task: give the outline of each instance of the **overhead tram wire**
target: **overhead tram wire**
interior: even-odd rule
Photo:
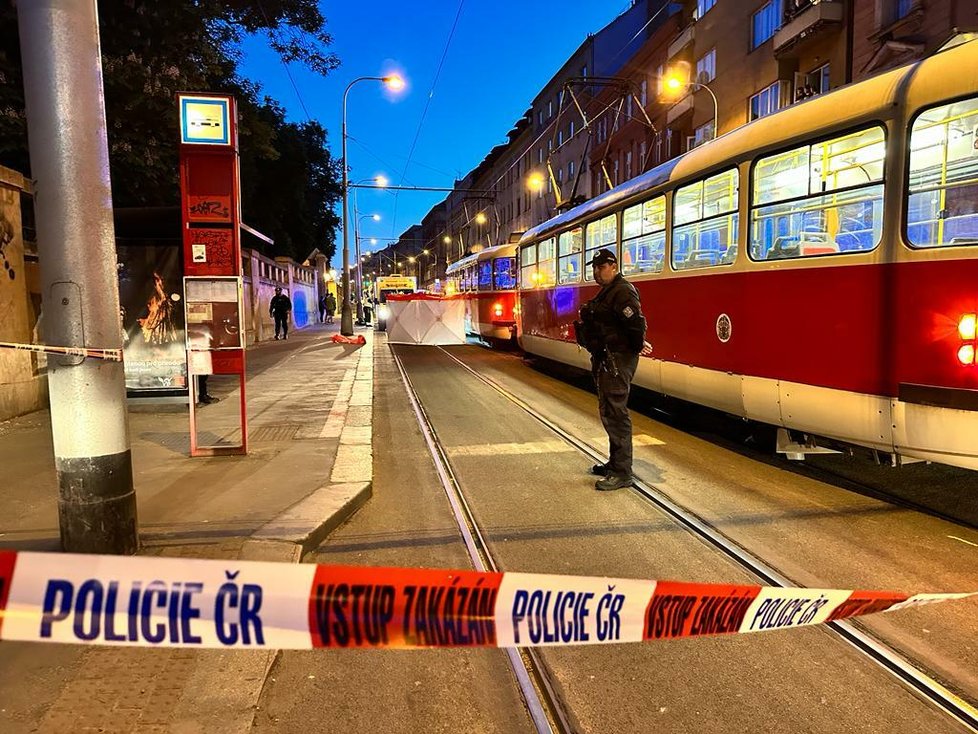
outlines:
[[[434,92],[463,9],[465,0],[460,0],[458,8],[430,88],[426,102],[412,143],[410,147],[400,183],[404,182],[404,175],[409,167],[427,115]],[[396,222],[398,198],[396,193],[391,223],[392,232],[396,230]]]
[[[519,155],[514,157],[514,162],[507,167],[491,185],[492,188],[499,183],[512,168],[516,167],[522,158],[532,152],[533,147],[547,136],[556,121],[556,117],[543,128],[540,134],[521,151]],[[612,60],[617,59],[620,54],[668,7],[667,3],[658,11],[629,39],[618,50]],[[596,119],[612,107],[613,103],[608,103],[592,117]],[[643,119],[633,116],[622,115],[627,119],[634,119],[645,124]],[[595,100],[595,96],[589,96],[589,101]],[[575,131],[575,137],[583,133]]]
[[[300,105],[306,118],[306,122],[313,122],[312,118],[307,109],[300,93],[297,85],[292,75],[288,65],[280,55],[279,57],[280,62],[283,66]],[[258,5],[268,27],[271,28],[272,24],[266,12],[261,0],[258,0]],[[291,29],[290,24],[285,26]],[[293,37],[295,37],[293,29]]]

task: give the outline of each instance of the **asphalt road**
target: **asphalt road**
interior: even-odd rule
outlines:
[[[548,648],[542,652],[563,701],[581,732],[906,731],[959,731],[963,730],[825,629],[815,628],[761,634],[602,647]],[[460,368],[444,351],[432,348],[397,347],[502,570],[749,584],[757,581],[630,492],[595,493],[586,458],[564,446],[538,422]],[[974,590],[977,548],[950,536],[978,544],[975,531],[821,482],[641,415],[635,415],[636,472],[800,585],[818,587],[930,590]],[[271,676],[256,727],[288,729],[321,720],[342,731],[528,731],[530,726],[505,660],[495,652],[434,651],[322,654],[284,653]],[[352,522],[333,535],[309,560],[332,563],[469,567],[468,561],[396,374],[378,353],[375,414],[375,497]],[[873,617],[865,625],[973,701],[978,699],[974,602],[961,602]],[[550,419],[599,447],[604,441],[593,394],[529,367],[516,356],[470,346],[447,350],[540,409]]]

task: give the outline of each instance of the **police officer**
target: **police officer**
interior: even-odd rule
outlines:
[[[609,462],[592,466],[592,473],[604,477],[594,485],[597,490],[608,491],[630,486],[632,482],[632,426],[627,406],[631,381],[637,368],[639,356],[651,356],[653,347],[645,340],[646,326],[637,290],[620,275],[617,256],[610,249],[600,249],[590,261],[595,281],[602,287],[597,295],[581,308],[581,321],[575,323],[578,340],[591,354],[592,373],[597,389],[600,416],[609,438]]]

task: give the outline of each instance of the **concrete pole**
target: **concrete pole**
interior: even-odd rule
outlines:
[[[43,336],[47,344],[120,348],[122,344],[109,166],[96,0],[33,0],[17,3],[32,171],[35,184],[35,204],[43,300]],[[69,552],[130,554],[138,551],[138,535],[122,363],[102,360],[50,357],[48,370],[54,455],[59,484],[59,517],[62,546]]]

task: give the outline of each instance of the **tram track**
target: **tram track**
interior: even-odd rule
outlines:
[[[904,657],[895,648],[873,637],[849,622],[835,622],[826,626],[832,633],[894,677],[920,697],[971,731],[978,732],[978,710]],[[727,536],[695,513],[675,502],[641,479],[637,479],[633,490],[644,501],[768,586],[799,586],[776,569]],[[477,568],[495,570],[497,566],[466,501],[447,455],[398,355],[392,350],[412,403],[470,554]],[[546,664],[535,651],[507,651],[538,731],[573,731],[572,718],[559,698]],[[598,464],[606,458],[596,448],[553,422],[498,382],[482,374],[448,351],[441,348],[442,353],[497,394],[510,402],[590,460]],[[542,717],[546,718],[548,728],[541,728]],[[523,686],[528,682],[532,683],[532,693]]]
[[[477,524],[442,444],[396,351],[392,350],[395,363],[406,388],[409,399],[442,486],[445,492],[469,556],[476,570],[496,572],[500,570]],[[546,665],[539,654],[531,648],[506,648],[505,652],[537,734],[569,734],[575,730],[560,699]]]

